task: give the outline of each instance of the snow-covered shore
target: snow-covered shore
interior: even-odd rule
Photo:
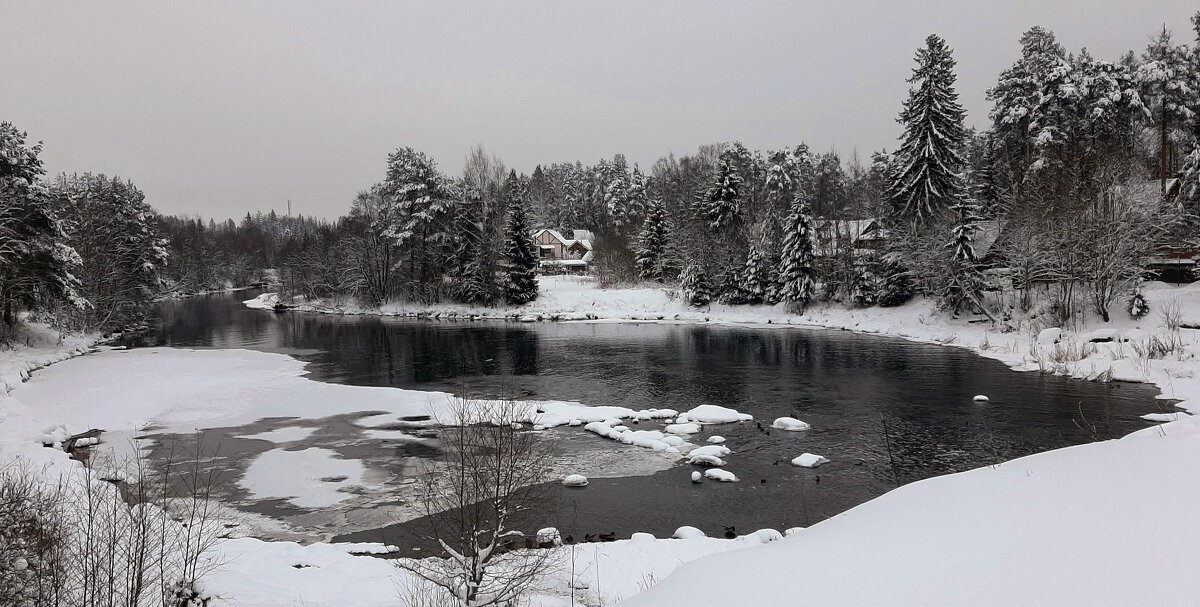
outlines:
[[[547,576],[533,598],[534,605],[611,604],[626,598],[632,605],[794,604],[799,598],[820,605],[1011,605],[1191,605],[1200,588],[1193,574],[1200,562],[1200,523],[1185,514],[1200,500],[1200,417],[1166,412],[1161,419],[1174,421],[1120,439],[1049,452],[986,468],[910,484],[783,540],[765,532],[742,540],[646,538],[556,549],[560,563],[575,558],[575,580],[565,565]],[[92,425],[133,430],[152,420],[161,427],[183,430],[241,423],[268,416],[301,417],[359,411],[383,411],[370,425],[435,411],[447,395],[390,389],[330,385],[304,379],[302,363],[282,355],[249,352],[148,349],[110,352],[44,370],[14,396],[1,397],[0,455],[56,462],[58,471],[78,465],[59,450],[40,447],[41,434],[57,423],[77,432]],[[1152,382],[1184,409],[1200,410],[1196,330],[1165,331],[1158,311],[1175,300],[1187,325],[1200,319],[1200,287],[1151,286],[1146,293],[1154,312],[1140,323],[1122,317],[1101,331],[1058,334],[1005,333],[939,315],[925,301],[890,309],[815,308],[802,318],[772,307],[689,310],[658,289],[603,291],[583,283],[572,299],[540,298],[544,317],[578,315],[593,321],[621,320],[831,327],[969,348],[1019,369],[1057,371],[1075,376]],[[204,580],[217,605],[393,605],[407,575],[386,562],[325,543],[308,546],[243,538],[220,543],[216,557],[226,564]],[[90,339],[6,352],[0,378],[14,386],[33,368],[86,351]],[[606,421],[629,412],[552,403],[528,422]],[[1155,335],[1180,341],[1164,359],[1143,355],[1138,350]],[[291,430],[268,436],[284,442],[299,434]]]

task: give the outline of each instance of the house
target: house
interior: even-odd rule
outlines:
[[[571,237],[564,236],[563,231],[553,229],[538,229],[532,236],[533,241],[538,250],[540,268],[545,273],[578,273],[587,271],[594,256],[592,243],[595,235],[585,230],[565,230]]]
[[[814,255],[819,258],[824,257],[835,257],[848,244],[853,248],[856,255],[864,254],[870,251],[882,251],[886,242],[886,235],[879,222],[873,218],[847,220],[819,219],[813,220],[814,248]]]

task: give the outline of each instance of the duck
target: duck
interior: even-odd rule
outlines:
[[[725,539],[732,539],[736,538],[736,533],[735,526],[723,526],[724,534]]]
[[[600,533],[599,536],[600,541],[604,542],[608,542],[615,541],[616,537],[615,532],[609,532],[607,533]]]

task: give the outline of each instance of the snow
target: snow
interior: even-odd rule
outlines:
[[[666,432],[674,434],[692,434],[700,432],[700,426],[696,423],[689,422],[687,423],[682,423],[670,424],[665,427]]]
[[[585,476],[577,474],[569,474],[561,482],[563,486],[570,487],[583,487],[588,485],[589,481]]]
[[[707,478],[724,482],[734,482],[739,480],[734,474],[723,469],[717,468],[710,468],[704,471],[704,476]]]
[[[686,412],[687,419],[693,422],[697,422],[703,424],[710,424],[729,423],[745,421],[750,421],[754,418],[750,415],[741,413],[733,409],[715,405],[701,405]]]
[[[690,456],[698,456],[702,455],[718,457],[723,457],[731,454],[732,452],[730,448],[720,445],[708,445],[691,449],[687,454]]]
[[[713,444],[719,444],[724,443],[726,439],[722,436],[716,435],[708,437],[707,442]]]
[[[672,537],[678,539],[684,539],[701,538],[706,537],[706,534],[698,528],[690,526],[681,526],[673,533]]]
[[[1152,422],[1173,422],[1190,417],[1189,413],[1181,412],[1172,412],[1170,413],[1153,413],[1141,415],[1141,418]]]
[[[693,471],[691,474],[691,478],[692,482],[700,482],[702,478],[702,474],[698,471]]]
[[[328,545],[352,555],[378,555],[393,554],[400,551],[398,546],[373,542],[363,542],[359,543],[345,542],[339,542],[337,543],[329,543]]]
[[[979,403],[986,403],[990,401],[989,397],[985,395],[980,394],[973,397],[973,401]]]
[[[796,466],[811,468],[816,467],[822,464],[829,462],[829,459],[823,456],[809,453],[805,453],[793,459],[791,463]]]
[[[720,467],[726,465],[726,462],[718,457],[713,455],[703,454],[690,454],[688,457],[688,463],[694,465],[699,465],[716,467]]]
[[[311,436],[316,430],[316,428],[306,427],[291,426],[263,432],[251,435],[245,435],[237,438],[264,440],[275,443],[287,443],[303,441]]]
[[[772,424],[773,428],[789,431],[803,431],[808,430],[812,427],[808,423],[789,417],[779,417]]]
[[[540,544],[544,544],[561,545],[561,538],[559,530],[553,527],[541,528],[536,533],[536,541]]]
[[[280,303],[280,297],[275,293],[264,293],[252,299],[243,301],[244,306],[252,309],[269,310],[273,310],[276,305]]]
[[[341,459],[332,449],[310,448],[300,451],[291,451],[276,449],[262,453],[248,466],[238,485],[246,489],[251,496],[257,499],[270,499],[281,498],[300,508],[319,508],[332,506],[349,497],[345,490],[363,485],[365,468],[361,461]]]

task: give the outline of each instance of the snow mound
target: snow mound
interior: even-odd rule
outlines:
[[[666,432],[674,434],[689,434],[698,433],[700,430],[700,426],[696,423],[689,422],[687,423],[679,423],[667,425],[665,429]]]
[[[691,454],[688,459],[688,463],[695,465],[718,467],[724,466],[726,462],[718,457],[713,455],[703,454]]]
[[[698,471],[693,471],[691,474],[691,479],[693,483],[697,483],[701,481],[703,475]]]
[[[681,526],[673,533],[673,537],[677,539],[683,539],[702,538],[707,537],[705,533],[696,527],[688,526]]]
[[[801,431],[808,430],[811,428],[810,424],[791,417],[781,417],[774,420],[772,427],[774,428],[789,431]]]
[[[264,293],[252,299],[243,301],[243,305],[250,309],[273,310],[276,305],[280,303],[280,299],[278,293]]]
[[[812,468],[831,461],[824,456],[809,453],[805,453],[800,456],[793,459],[791,463],[796,466]]]
[[[634,542],[638,542],[643,543],[650,542],[654,542],[656,539],[654,535],[649,533],[643,532],[636,532],[631,535],[630,541]]]
[[[706,442],[713,444],[720,444],[724,443],[726,439],[723,436],[715,435],[708,438]]]
[[[570,474],[561,481],[562,485],[568,487],[583,487],[588,485],[589,481],[585,476],[578,474]]]
[[[705,455],[719,457],[729,456],[732,452],[728,447],[717,445],[710,445],[708,446],[697,447],[688,452],[688,456]]]
[[[553,527],[547,527],[537,531],[536,536],[536,540],[540,546],[540,544],[544,544],[561,545],[561,538],[559,530]]]
[[[710,468],[703,473],[706,478],[723,482],[735,482],[739,480],[734,474],[726,470],[719,468]]]
[[[980,394],[973,397],[973,401],[977,403],[986,403],[990,401],[989,397],[985,395]]]
[[[1171,422],[1192,417],[1188,413],[1182,412],[1174,412],[1170,413],[1153,413],[1142,415],[1141,418],[1148,421],[1155,422]]]
[[[765,528],[767,529],[761,529],[745,537],[747,540],[756,541],[759,543],[764,544],[783,539],[784,535],[774,529]]]
[[[705,424],[728,423],[747,421],[751,421],[753,416],[741,413],[733,409],[714,405],[701,405],[686,412],[685,414],[690,421]]]

